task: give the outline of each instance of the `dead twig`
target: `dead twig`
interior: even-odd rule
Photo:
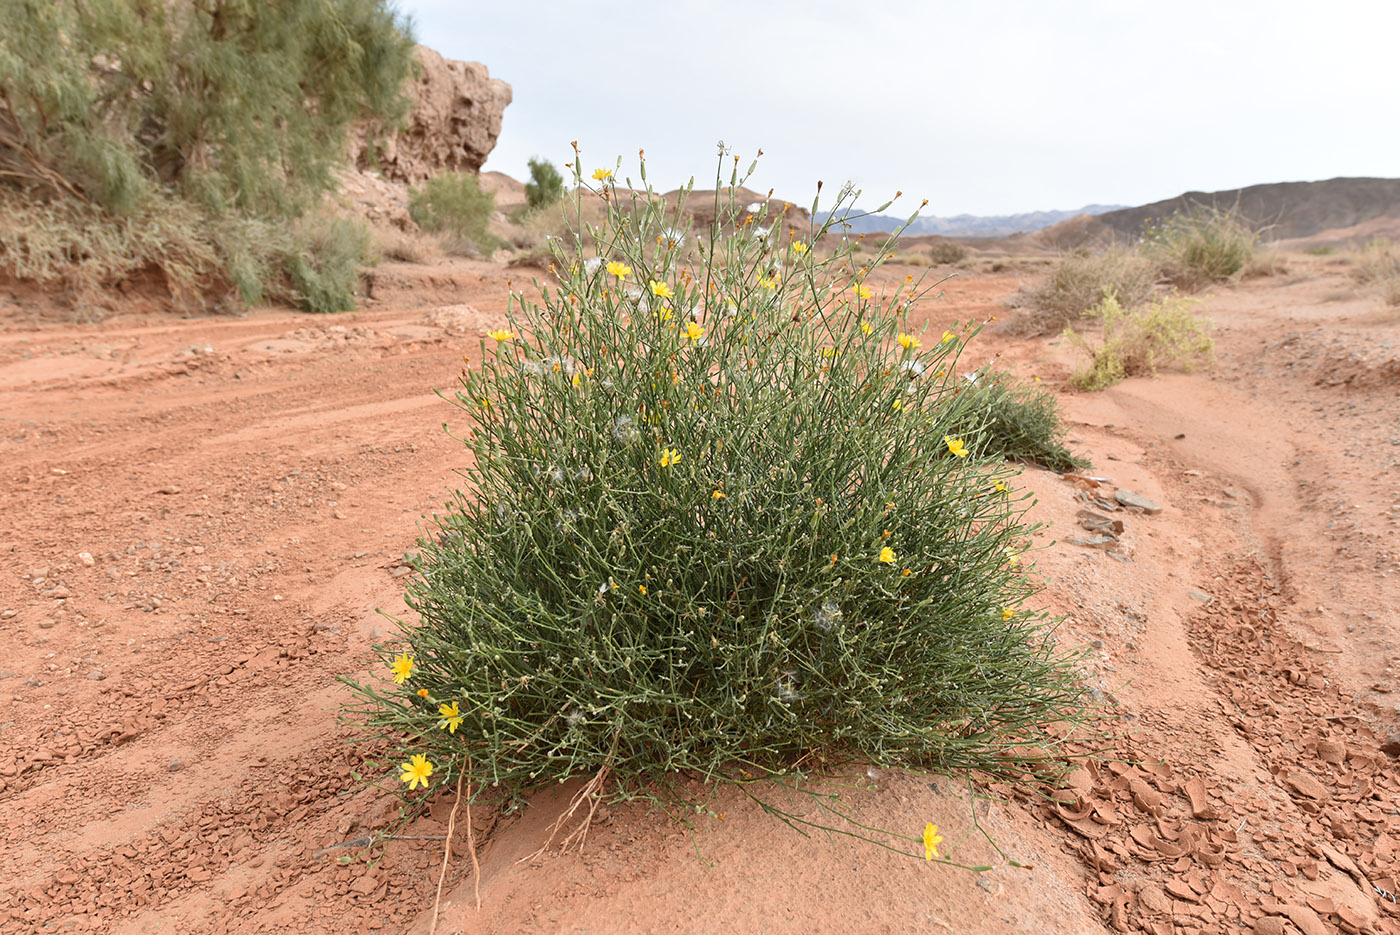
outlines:
[[[442,891],[451,856],[452,844],[457,809],[461,802],[461,790],[464,774],[460,774],[457,782],[456,797],[449,818],[443,859],[433,907],[433,912],[429,935],[435,935],[437,927]]]
[[[370,846],[376,841],[375,836],[365,836],[330,845],[313,853],[313,857],[320,856],[334,850],[347,847],[362,846]],[[436,835],[387,835],[378,840],[443,840],[444,836]]]

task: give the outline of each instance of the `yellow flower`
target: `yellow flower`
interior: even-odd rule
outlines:
[[[891,547],[886,546],[881,549],[877,560],[882,563],[893,564],[895,561],[895,554]]]
[[[1009,488],[1004,482],[999,479],[994,481],[994,490],[999,493],[1004,493],[1008,492]]]
[[[492,338],[499,343],[505,342],[515,337],[514,333],[504,329],[498,329],[488,332],[488,336]]]
[[[725,499],[726,495],[722,490],[717,489],[712,492],[712,500]]]
[[[862,335],[868,336],[873,332],[873,326],[868,322],[862,322],[861,327]]]
[[[416,694],[420,697],[426,699],[430,698],[430,693],[427,688],[423,688],[418,690]]]
[[[624,279],[633,272],[631,267],[619,261],[610,261],[606,266],[606,271],[610,274],[620,279]]]
[[[420,785],[425,788],[429,785],[428,778],[434,771],[433,765],[425,755],[420,754],[412,756],[411,761],[401,764],[401,781],[408,784],[409,789],[413,790]]]
[[[901,571],[901,576],[908,576],[912,574],[912,569],[906,568]]]
[[[1007,547],[1003,550],[1007,557],[1008,564],[1015,566],[1019,565],[1019,557],[1017,552],[1009,547]]]
[[[937,846],[944,840],[938,833],[938,826],[931,823],[927,823],[923,833],[924,853],[926,861],[930,861],[937,857]]]
[[[571,382],[574,387],[579,387],[581,384],[581,377],[580,373],[576,371],[571,378]]]
[[[907,350],[911,350],[916,351],[922,347],[921,342],[915,337],[906,333],[900,333],[897,339],[900,346]]]
[[[403,652],[393,660],[391,666],[394,682],[401,685],[412,676],[415,665],[415,658]]]
[[[657,316],[660,322],[664,322],[669,321],[673,316],[672,310],[667,306],[661,306],[657,311]]]
[[[638,588],[639,593],[643,596],[646,596],[648,592],[645,585],[639,585]]]
[[[945,435],[944,440],[950,452],[956,456],[962,458],[966,457],[969,453],[963,441],[959,438]]]
[[[942,336],[940,343],[945,344],[951,341],[956,341],[957,337],[953,332],[946,330],[945,331]]]
[[[459,710],[458,702],[454,701],[450,704],[439,704],[439,713],[443,719],[438,723],[438,727],[455,734],[455,730],[459,727],[465,717]]]
[[[663,468],[672,466],[680,461],[682,456],[678,449],[671,448],[663,449],[659,462]]]
[[[488,397],[483,397],[477,400],[478,406],[484,410],[489,410],[491,407],[491,403]]]
[[[853,285],[852,290],[857,296],[862,301],[870,299],[873,295],[873,291],[863,283]]]
[[[776,289],[777,284],[777,280],[763,275],[758,276],[758,282],[759,286],[770,291]]]
[[[697,341],[704,335],[704,329],[695,322],[690,320],[687,324],[684,332],[685,336],[693,341]]]
[[[1007,621],[1014,617],[1017,611],[1009,607],[1003,607],[1001,612],[1003,620]]]
[[[592,178],[597,181],[604,182],[612,179],[614,171],[606,169],[600,168],[593,171]]]
[[[893,402],[892,409],[897,412],[903,410],[903,404],[902,400],[897,398]]]
[[[650,282],[650,288],[653,295],[667,299],[672,298],[674,294],[671,288],[665,283],[654,280]]]
[[[794,253],[800,256],[808,252],[808,246],[802,241],[794,241],[791,248]]]

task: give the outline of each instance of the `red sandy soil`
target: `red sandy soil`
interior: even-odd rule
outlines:
[[[687,830],[641,807],[615,807],[597,816],[583,850],[534,857],[572,789],[542,795],[522,816],[473,811],[481,879],[474,881],[463,813],[458,815],[437,932],[1184,932],[1400,932],[1400,748],[1381,749],[1400,728],[1396,677],[1400,598],[1400,317],[1355,290],[1330,258],[1288,257],[1288,273],[1212,290],[1201,309],[1218,324],[1218,365],[1204,372],[1131,380],[1098,395],[1064,387],[1073,352],[1058,341],[1014,339],[991,327],[970,345],[965,365],[993,356],[1060,393],[1076,446],[1095,462],[1087,481],[1028,467],[1020,480],[1039,499],[1031,517],[1055,524],[1034,552],[1047,606],[1069,616],[1063,639],[1091,644],[1091,683],[1114,712],[1117,761],[1087,763],[1049,800],[1024,792],[974,804],[961,781],[879,773],[844,798],[862,822],[915,835],[934,820],[958,861],[999,863],[972,820],[1030,870],[1003,866],[981,875],[902,857],[844,836],[800,836],[731,793]],[[393,634],[384,612],[402,613],[403,555],[454,485],[465,452],[440,429],[458,414],[437,396],[504,313],[507,271],[487,263],[456,261],[436,267],[382,266],[366,310],[329,319],[261,309],[244,318],[179,318],[149,310],[78,326],[21,297],[0,307],[0,826],[0,932],[429,932],[452,800],[445,797],[370,864],[352,842],[393,823],[397,800],[354,779],[368,752],[347,746],[337,674],[380,671],[369,645]],[[960,318],[1014,315],[1002,304],[1022,283],[1014,267],[997,275],[964,274],[921,311],[936,330]],[[1150,497],[1162,512],[1110,511],[1125,527],[1113,554],[1075,544],[1079,509],[1105,510],[1119,487]]]

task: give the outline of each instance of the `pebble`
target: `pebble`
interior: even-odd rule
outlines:
[[[1189,589],[1188,596],[1192,599],[1204,603],[1208,603],[1213,600],[1212,595],[1203,591],[1196,589]]]
[[[105,680],[105,673],[100,670],[93,670],[88,673],[87,677],[92,680],[98,681]]]
[[[167,766],[167,770],[171,772],[177,772],[184,769],[185,765],[182,760],[177,758],[171,761]]]
[[[89,552],[80,552],[77,557],[84,566],[92,567],[95,563],[95,559]]]
[[[16,677],[16,673],[14,671],[6,669],[0,669],[0,681],[12,679]]]
[[[1122,506],[1141,510],[1149,514],[1161,513],[1162,507],[1146,497],[1124,488],[1119,488],[1115,493],[1115,498]]]
[[[14,617],[17,615],[17,611],[11,609],[7,609],[0,613],[0,619],[9,619]]]
[[[1329,740],[1319,740],[1317,746],[1317,752],[1319,759],[1332,764],[1343,764],[1347,757],[1347,750],[1345,745],[1339,741]]]
[[[1389,737],[1381,743],[1380,747],[1381,751],[1393,757],[1400,757],[1400,732]]]

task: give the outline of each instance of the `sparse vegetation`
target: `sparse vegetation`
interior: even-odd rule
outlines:
[[[944,240],[932,244],[929,249],[930,259],[932,263],[939,265],[954,265],[967,258],[969,252],[965,246],[954,241]]]
[[[877,298],[846,247],[823,257],[830,223],[793,242],[760,235],[772,222],[764,208],[748,226],[732,194],[697,241],[694,265],[671,237],[685,214],[647,191],[621,192],[599,171],[608,211],[594,253],[580,230],[554,244],[561,285],[528,302],[513,296],[511,311],[453,397],[469,422],[464,491],[421,543],[398,644],[379,648],[398,684],[356,684],[356,717],[404,759],[401,779],[430,793],[469,774],[476,794],[515,795],[577,776],[590,777],[578,800],[648,798],[693,814],[720,783],[760,796],[757,777],[803,792],[807,777],[857,759],[883,767],[1017,777],[1028,761],[1050,767],[1066,729],[1044,734],[1042,724],[1082,722],[1085,702],[1073,656],[1058,648],[1018,556],[1034,530],[1021,522],[1026,501],[1005,490],[1013,473],[976,438],[951,433],[976,421],[977,400],[947,374],[971,328],[925,347],[904,320],[922,291]]]
[[[1058,332],[1080,319],[1110,296],[1129,309],[1144,302],[1151,296],[1157,276],[1153,263],[1135,252],[1114,248],[1096,254],[1084,249],[1064,256],[1030,297],[1031,308],[1017,320],[1016,328],[1026,334],[1049,334]]]
[[[501,244],[488,228],[494,208],[494,193],[481,190],[475,175],[467,173],[445,173],[428,180],[421,189],[411,189],[408,204],[410,216],[423,230],[442,235],[444,251],[454,255],[487,255]]]
[[[1358,283],[1375,286],[1383,302],[1391,306],[1400,306],[1400,246],[1386,239],[1375,239],[1361,250],[1352,274]]]
[[[1134,309],[1124,308],[1114,296],[1108,296],[1091,313],[1102,325],[1102,342],[1095,347],[1082,335],[1069,328],[1066,333],[1072,342],[1089,356],[1086,364],[1071,375],[1070,383],[1083,389],[1098,390],[1112,385],[1129,376],[1155,374],[1161,367],[1174,367],[1189,371],[1198,363],[1212,360],[1214,347],[1210,322],[1193,313],[1194,300],[1172,295]]]
[[[345,0],[155,5],[129,0],[94,5],[0,0],[0,88],[6,89],[0,113],[0,190],[9,210],[0,244],[0,270],[20,278],[62,282],[73,293],[111,284],[141,269],[158,269],[174,297],[187,305],[236,289],[247,302],[278,291],[287,275],[299,278],[304,266],[279,262],[279,257],[302,257],[325,238],[290,245],[279,229],[314,205],[331,184],[330,170],[352,120],[366,117],[390,124],[405,108],[401,87],[410,70],[412,43],[403,21],[384,0]],[[311,265],[327,269],[341,259],[328,257]]]
[[[565,192],[563,180],[559,172],[553,164],[537,157],[528,161],[530,179],[524,186],[528,207],[536,210],[553,205],[562,200]]]
[[[294,304],[312,313],[329,314],[355,309],[355,296],[361,268],[372,260],[371,235],[363,221],[349,218],[308,220],[281,252],[279,258],[286,275],[286,297]]]
[[[977,450],[990,457],[1033,463],[1060,472],[1090,467],[1088,459],[1073,455],[1064,443],[1064,425],[1060,417],[1058,404],[1053,394],[1036,385],[1018,380],[1008,372],[985,368],[972,374],[976,381],[965,391],[971,398],[968,423],[958,427],[957,434],[975,439]]]
[[[1253,259],[1258,235],[1235,214],[1215,208],[1202,207],[1188,213],[1178,213],[1161,225],[1147,228],[1143,234],[1142,253],[1157,264],[1163,275],[1182,289],[1197,289],[1209,284],[1222,281],[1244,268]]]
[[[441,246],[436,239],[420,233],[394,230],[376,230],[374,240],[374,246],[379,257],[388,260],[420,264],[428,264],[440,259],[442,255]]]

